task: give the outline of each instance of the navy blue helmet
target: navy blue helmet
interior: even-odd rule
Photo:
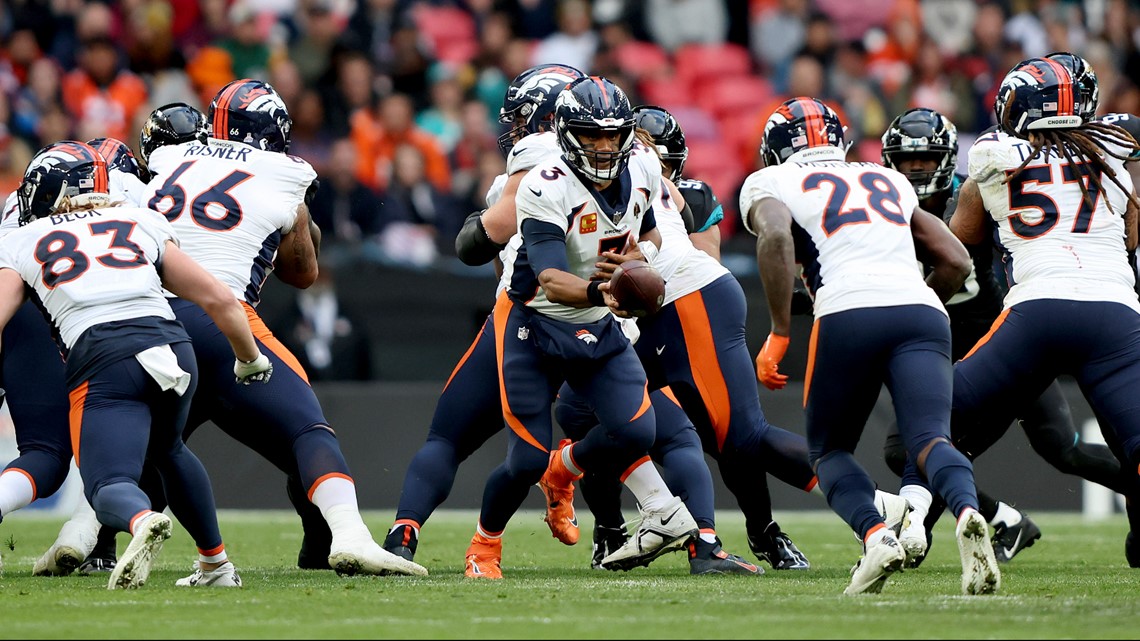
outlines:
[[[835,111],[817,99],[806,97],[796,97],[786,101],[770,115],[766,123],[761,148],[761,153],[767,166],[772,166],[781,164],[794,154],[805,149],[830,146],[844,148],[844,127]]]
[[[86,143],[93,148],[104,158],[108,170],[114,170],[133,175],[144,183],[149,181],[149,173],[141,167],[129,146],[116,138],[95,138]]]
[[[140,155],[145,163],[149,163],[150,154],[156,149],[163,146],[181,144],[195,140],[203,144],[207,143],[207,118],[201,111],[185,103],[176,102],[159,107],[152,112],[143,126],[140,135]]]
[[[1057,52],[1046,55],[1046,58],[1059,62],[1069,71],[1075,85],[1077,94],[1077,114],[1087,121],[1092,120],[1095,116],[1099,100],[1099,85],[1097,77],[1090,64],[1085,59],[1070,52]]]
[[[995,103],[995,114],[1000,125],[1013,135],[1024,138],[1033,130],[1060,129],[1072,129],[1080,126],[1084,121],[1078,110],[1080,97],[1069,70],[1059,62],[1046,58],[1034,58],[1019,63],[1005,77],[1000,85]]]
[[[528,134],[551,130],[557,96],[570,82],[586,76],[581,71],[566,65],[538,65],[519,74],[508,86],[498,117],[500,124],[511,127],[497,139],[499,146],[504,155],[508,154],[516,143]]]
[[[683,131],[673,115],[664,108],[652,105],[641,105],[634,109],[636,125],[647,132],[653,140],[662,161],[672,164],[673,170],[668,178],[672,181],[678,180],[683,174],[683,170],[688,154],[688,149]]]
[[[74,141],[62,141],[43,147],[31,160],[17,192],[19,225],[24,225],[55,214],[60,206],[66,203],[80,203],[100,198],[109,204],[109,182],[106,161],[94,148],[82,142]]]
[[[604,77],[591,76],[577,79],[558,95],[555,110],[555,128],[560,147],[568,161],[590,179],[599,183],[617,178],[625,168],[632,153],[635,129],[635,118],[628,98],[619,87]],[[617,151],[600,151],[584,147],[581,140],[583,136],[596,137],[613,133],[617,134]]]
[[[904,173],[913,185],[920,199],[951,189],[957,161],[958,139],[956,129],[952,122],[939,112],[925,108],[916,108],[907,111],[896,118],[882,137],[882,162],[884,166]],[[902,161],[917,157],[927,157],[938,162],[934,171],[920,171],[902,172],[899,165]]]
[[[262,150],[286,153],[289,146],[292,122],[285,104],[278,93],[267,82],[251,79],[234,80],[221,89],[212,101],[207,114],[211,136],[217,139],[241,142]]]

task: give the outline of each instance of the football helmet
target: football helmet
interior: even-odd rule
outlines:
[[[664,108],[652,105],[642,105],[633,109],[636,126],[646,131],[654,141],[661,160],[672,165],[674,171],[667,177],[672,181],[676,181],[682,176],[684,167],[688,154],[688,149],[683,131],[673,115]]]
[[[1087,121],[1094,119],[1099,101],[1099,85],[1097,77],[1088,61],[1081,57],[1069,52],[1056,52],[1047,55],[1046,58],[1056,61],[1066,67],[1073,79],[1078,96],[1077,114]]]
[[[239,142],[264,150],[285,153],[289,148],[292,122],[285,104],[278,93],[267,82],[251,79],[243,79],[230,82],[217,93],[208,110],[209,135],[217,139]]]
[[[576,79],[586,76],[580,71],[567,65],[539,65],[522,72],[508,86],[498,117],[499,123],[511,127],[497,139],[503,155],[508,154],[517,141],[529,134],[552,129],[552,123],[556,100],[560,91]]]
[[[140,135],[140,156],[144,162],[149,163],[150,154],[156,149],[163,146],[180,144],[196,140],[202,144],[207,143],[207,120],[205,115],[197,109],[185,103],[175,102],[157,108],[149,116],[142,128]]]
[[[805,149],[819,147],[832,146],[844,149],[844,127],[835,111],[817,99],[806,97],[796,97],[786,101],[770,115],[766,123],[760,150],[766,165],[771,166],[781,164],[794,154]]]
[[[923,199],[951,188],[957,161],[958,144],[956,127],[942,113],[926,108],[914,108],[896,117],[882,137],[882,165],[905,174],[912,184],[919,198]],[[932,171],[920,171],[902,172],[899,164],[909,156],[927,156],[937,161],[937,168]]]
[[[627,96],[619,87],[604,77],[591,76],[577,79],[558,95],[555,110],[555,129],[560,147],[568,161],[592,181],[599,183],[617,178],[625,168],[632,152],[635,127],[633,111]],[[596,136],[618,133],[616,151],[601,151],[583,146],[581,139],[584,135]]]
[[[114,170],[133,175],[144,183],[149,182],[149,172],[143,169],[129,147],[123,142],[114,138],[98,138],[88,141],[87,145],[93,148],[104,158],[108,171]]]
[[[64,204],[78,205],[91,204],[102,206],[110,203],[108,175],[106,161],[96,150],[83,142],[73,141],[62,141],[43,147],[31,160],[17,192],[19,213],[18,221],[21,226],[52,215]]]
[[[1078,111],[1081,97],[1068,69],[1062,63],[1046,58],[1032,58],[1019,63],[1005,77],[1000,85],[995,103],[995,112],[999,125],[1015,136],[1025,138],[1029,131],[1051,129],[1072,129],[1080,126],[1084,121]]]

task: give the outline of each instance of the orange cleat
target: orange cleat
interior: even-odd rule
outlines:
[[[538,484],[547,499],[547,508],[544,520],[548,525],[554,538],[566,545],[574,545],[579,541],[580,532],[573,505],[574,491],[573,481],[580,477],[566,468],[561,456],[562,450],[573,443],[568,439],[563,439],[555,449],[551,452],[548,467]]]
[[[502,538],[488,538],[476,533],[473,537],[466,556],[465,576],[469,578],[498,580],[503,578],[501,567],[502,547]]]

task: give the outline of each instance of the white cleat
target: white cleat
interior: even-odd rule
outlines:
[[[642,511],[642,520],[631,537],[619,548],[602,559],[600,566],[608,570],[621,570],[626,571],[639,566],[647,566],[650,562],[666,553],[682,549],[691,538],[698,535],[700,529],[680,498],[674,496],[662,509],[651,512]]]
[[[108,590],[137,588],[144,585],[149,575],[152,563],[162,549],[163,544],[172,534],[172,520],[164,514],[154,513],[144,521],[119,560],[108,581]]]
[[[340,575],[350,576],[359,574],[372,575],[383,575],[394,574],[418,576],[428,576],[428,570],[415,562],[409,561],[385,550],[370,538],[345,544],[334,537],[331,554],[328,559],[329,565]]]
[[[33,576],[67,576],[74,572],[86,557],[85,553],[71,546],[62,545],[57,542],[36,561],[33,568]]]
[[[901,532],[899,539],[906,556],[905,568],[917,568],[924,560],[929,547],[924,522],[909,523]]]
[[[897,537],[910,523],[910,514],[911,508],[909,502],[904,498],[898,495],[876,490],[875,495],[875,506],[882,517],[887,528],[891,529]]]
[[[84,499],[72,517],[62,526],[55,542],[35,563],[33,569],[33,576],[67,576],[76,570],[93,550],[97,542],[100,526],[93,511]]]
[[[962,593],[969,595],[992,594],[1000,589],[1001,575],[993,550],[987,525],[984,518],[975,510],[969,510],[958,522],[955,535],[958,543],[962,566]]]
[[[193,575],[177,580],[175,585],[179,587],[242,587],[242,581],[233,564],[227,561],[214,570],[206,571],[201,569],[200,562],[195,561]]]
[[[851,584],[844,590],[844,595],[853,595],[867,593],[879,593],[885,584],[888,576],[893,573],[902,569],[905,559],[905,555],[897,538],[892,533],[886,535],[877,543],[866,549],[864,555],[852,570]]]

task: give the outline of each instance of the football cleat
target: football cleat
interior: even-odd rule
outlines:
[[[33,576],[67,576],[76,570],[98,545],[100,525],[85,499],[73,516],[62,526],[54,543],[35,563],[33,569]],[[112,538],[111,543],[111,555],[114,555],[114,542]]]
[[[603,558],[601,564],[604,569],[627,571],[635,567],[646,566],[653,560],[666,553],[682,549],[689,540],[699,534],[699,528],[680,498],[674,496],[662,509],[650,512],[642,510],[641,521],[631,537],[619,549]]]
[[[242,587],[242,582],[233,564],[227,561],[216,569],[207,571],[202,570],[200,562],[195,561],[193,574],[189,576],[176,581],[176,586],[181,587]]]
[[[502,538],[488,538],[476,533],[473,537],[466,554],[465,565],[465,576],[469,578],[498,580],[503,578],[501,567],[502,547]]]
[[[922,564],[929,550],[930,533],[926,529],[923,522],[909,522],[898,537],[906,556],[905,568],[917,568]]]
[[[1041,539],[1042,533],[1038,527],[1029,517],[1022,513],[1020,521],[1013,525],[1008,525],[1004,522],[999,522],[994,525],[992,541],[994,555],[998,561],[1004,563],[1008,562],[1023,549],[1033,546],[1036,540]]]
[[[134,589],[145,585],[153,562],[161,550],[164,542],[172,535],[172,520],[163,513],[152,513],[145,521],[139,524],[139,530],[133,537],[109,578],[108,590],[123,589]]]
[[[762,533],[757,536],[748,535],[748,543],[751,550],[758,559],[768,562],[774,570],[805,570],[810,568],[810,563],[806,557],[780,528],[776,521],[771,521]]]
[[[897,538],[891,531],[884,536],[875,544],[865,549],[864,555],[852,569],[852,576],[851,582],[844,592],[845,596],[868,593],[880,593],[889,575],[902,569],[905,559],[905,554]]]
[[[76,548],[55,543],[35,563],[33,569],[33,576],[67,576],[74,572],[84,561],[84,554]]]
[[[883,519],[886,526],[898,537],[903,530],[910,524],[910,504],[906,499],[898,495],[876,490],[875,495],[875,505]]]
[[[116,566],[117,560],[114,558],[107,558],[89,557],[77,568],[77,573],[81,576],[89,576],[95,574],[109,573],[113,571]]]
[[[561,461],[561,451],[572,443],[571,439],[563,439],[556,448],[551,451],[548,468],[538,483],[546,498],[547,508],[544,518],[554,538],[566,545],[575,545],[581,536],[573,505],[574,489],[573,483],[568,481],[569,475],[565,473]]]
[[[602,569],[602,559],[618,549],[629,539],[629,535],[624,526],[617,528],[608,528],[603,526],[595,525],[593,537],[592,557],[591,568],[596,569]]]
[[[399,523],[391,528],[386,537],[383,546],[385,550],[395,555],[408,561],[413,561],[418,544],[418,533],[414,527],[406,523]]]
[[[386,551],[370,538],[364,537],[349,542],[339,541],[334,537],[332,548],[328,562],[338,575],[351,576],[359,574],[372,575],[385,575],[392,574],[422,576],[428,576],[428,570],[422,566]]]
[[[1000,589],[1001,576],[985,520],[976,510],[970,509],[960,518],[956,528],[956,538],[958,542],[962,566],[962,593],[969,595],[990,594]]]
[[[695,575],[724,574],[737,574],[758,576],[764,574],[763,569],[746,561],[742,557],[724,552],[719,538],[713,543],[707,542],[698,536],[688,543],[690,574]]]

